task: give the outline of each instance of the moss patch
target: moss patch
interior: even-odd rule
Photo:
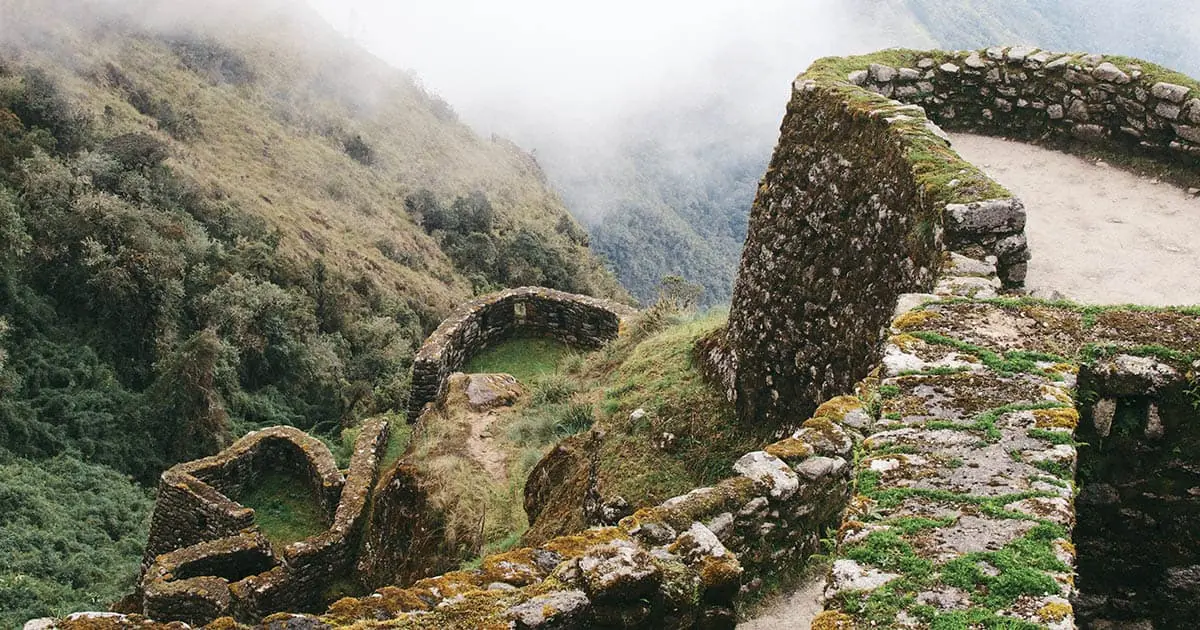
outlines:
[[[326,530],[328,523],[321,507],[309,486],[294,476],[278,472],[271,472],[265,474],[238,499],[241,504],[255,510],[255,523],[276,548],[312,537]]]

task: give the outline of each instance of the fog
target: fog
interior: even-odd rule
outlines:
[[[765,164],[794,77],[818,56],[864,51],[897,44],[929,45],[929,40],[914,33],[888,33],[864,18],[866,6],[885,13],[893,2],[830,0],[766,0],[752,4],[723,0],[640,2],[626,0],[584,5],[543,0],[518,0],[501,4],[471,0],[395,3],[378,0],[309,0],[331,23],[386,61],[415,71],[426,87],[444,97],[477,131],[507,136],[536,153],[577,214],[590,219],[631,191],[610,189],[630,177],[619,157],[632,144],[649,141],[669,156],[672,169],[695,168],[699,146],[719,142],[729,154],[757,153]],[[699,125],[675,125],[665,134],[674,117],[686,117]]]

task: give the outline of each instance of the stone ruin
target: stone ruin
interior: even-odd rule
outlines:
[[[448,376],[461,369],[475,355],[496,342],[521,335],[534,335],[552,338],[583,349],[596,349],[616,337],[624,321],[634,314],[633,308],[615,302],[538,287],[524,287],[491,294],[463,304],[429,337],[419,350],[414,361],[408,416],[411,422],[417,419],[425,405],[444,395]]]
[[[1199,463],[1195,455],[1200,357],[1200,310],[1086,306],[999,295],[1021,286],[1029,254],[1023,235],[1025,210],[1020,201],[955,154],[939,126],[1045,141],[1078,140],[1176,165],[1197,166],[1200,84],[1158,81],[1159,68],[1127,59],[998,47],[973,53],[893,51],[870,57],[820,60],[796,81],[774,158],[756,200],[727,330],[697,345],[697,357],[735,404],[748,429],[771,435],[770,444],[731,463],[731,477],[598,528],[483,559],[481,565],[339,601],[319,615],[291,610],[264,618],[264,627],[541,628],[609,627],[732,628],[737,606],[782,572],[801,569],[814,552],[833,554],[815,630],[870,628],[1200,628]],[[419,401],[437,396],[446,375],[488,339],[487,305],[467,307],[435,334],[430,352],[422,351]],[[263,543],[251,533],[231,537],[222,557],[265,567]],[[212,509],[197,498],[195,514],[224,513],[218,531],[236,525],[237,510]],[[163,627],[141,617],[118,617],[108,627]],[[511,330],[520,310],[503,306],[496,328]],[[595,330],[619,330],[620,313],[595,319]],[[223,559],[204,567],[209,573],[237,575]],[[88,627],[94,616],[58,621],[62,628]],[[175,564],[148,574],[179,577]]]
[[[140,581],[141,611],[150,618],[201,625],[226,615],[250,622],[279,611],[311,611],[321,606],[323,592],[354,567],[367,515],[368,500],[378,472],[379,459],[388,437],[388,421],[376,419],[365,424],[357,438],[347,475],[339,471],[326,445],[293,427],[277,427],[248,434],[218,455],[174,466],[162,474]],[[308,488],[321,510],[327,530],[313,537],[274,550],[254,521],[254,511],[236,500],[264,474],[286,472]]]

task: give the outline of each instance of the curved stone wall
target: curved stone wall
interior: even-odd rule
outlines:
[[[525,287],[504,291],[479,298],[462,305],[428,338],[418,352],[414,361],[408,416],[409,422],[415,422],[426,404],[439,398],[445,391],[446,380],[450,374],[461,369],[473,356],[491,344],[518,335],[536,335],[550,337],[581,348],[594,349],[617,337],[623,321],[635,313],[634,309],[615,302],[538,287]]]
[[[960,248],[972,244],[999,255],[1000,277],[1011,287],[1023,283],[1027,251],[1023,238],[1024,208],[1018,200],[952,151],[944,135],[917,107],[892,101],[846,82],[805,74],[796,81],[772,161],[754,204],[725,338],[709,340],[701,355],[712,374],[723,383],[746,425],[786,434],[824,399],[847,391],[878,361],[881,334],[901,293],[931,290],[948,240]]]
[[[143,613],[156,620],[204,624],[225,615],[250,623],[277,611],[307,611],[321,608],[323,591],[353,568],[359,553],[370,493],[378,472],[378,458],[387,441],[388,425],[382,418],[366,422],[356,441],[348,475],[343,477],[326,445],[293,427],[278,427],[250,433],[216,456],[177,465],[162,474],[140,585]],[[316,536],[276,549],[267,541],[254,523],[254,512],[233,500],[262,475],[290,470],[301,483],[307,483],[326,512],[328,529]]]
[[[1142,60],[1096,54],[1063,54],[1026,47],[996,47],[981,51],[950,53],[938,51],[896,53],[892,63],[907,61],[910,67],[893,67],[884,63],[873,63],[846,75],[845,80],[888,97],[924,106],[931,118],[944,127],[1032,140],[1062,137],[1106,144],[1122,152],[1137,151],[1158,159],[1200,166],[1200,83]]]

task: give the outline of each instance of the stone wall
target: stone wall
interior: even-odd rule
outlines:
[[[418,581],[409,588],[386,587],[367,597],[342,599],[317,619],[292,615],[268,618],[269,622],[309,627],[318,621],[337,626],[368,622],[403,628],[471,628],[494,627],[533,628],[595,627],[733,628],[737,602],[757,591],[783,565],[800,566],[820,548],[820,540],[837,520],[849,495],[853,438],[839,423],[823,415],[810,420],[791,437],[741,457],[732,465],[734,476],[635,513],[613,527],[593,528],[535,546],[486,557],[478,569],[461,570]]]
[[[888,97],[924,106],[931,118],[944,127],[1032,140],[1062,137],[1105,144],[1123,153],[1134,149],[1159,159],[1200,166],[1200,83],[1141,60],[1097,54],[1063,54],[1026,47],[996,47],[981,51],[909,53],[911,67],[894,67],[878,62],[850,73],[845,79]]]
[[[418,352],[414,361],[408,416],[410,422],[415,422],[426,404],[438,399],[444,392],[446,380],[451,373],[458,371],[477,353],[494,343],[518,335],[533,335],[550,337],[580,348],[591,349],[599,347],[617,336],[623,321],[634,314],[635,310],[615,302],[536,287],[526,287],[508,290],[482,297],[462,305],[428,338]]]
[[[323,591],[352,570],[360,552],[367,507],[378,472],[378,458],[387,443],[388,423],[378,418],[364,424],[355,444],[348,474],[344,479],[325,445],[293,427],[279,427],[251,433],[216,456],[178,465],[164,474],[152,521],[151,538],[141,582],[143,613],[157,620],[203,624],[225,615],[249,622],[279,611],[311,611],[323,607]],[[315,536],[275,550],[253,522],[254,513],[225,494],[237,495],[253,485],[258,476],[283,470],[295,473],[298,483],[307,483],[328,512],[327,530]]]
[[[959,243],[1011,239],[1019,241],[1018,251],[1000,261],[1002,280],[1019,287],[1024,277],[1023,205],[952,151],[943,134],[918,108],[895,102],[841,80],[805,75],[796,81],[772,162],[754,203],[727,330],[723,337],[707,340],[700,353],[713,378],[724,385],[747,427],[761,427],[784,434],[812,412],[820,401],[846,391],[878,362],[881,334],[901,293],[931,289],[943,254],[946,231]],[[959,181],[949,186],[946,173]]]
[[[327,448],[318,440],[292,427],[275,427],[248,434],[217,455],[176,465],[162,474],[143,562],[143,570],[161,553],[236,534],[252,524],[254,512],[237,503],[237,498],[265,472],[287,472],[306,483],[330,519],[342,490],[343,478]]]
[[[1084,367],[1079,378],[1082,417],[1076,439],[1084,444],[1080,447],[1078,518],[1075,540],[1079,563],[1078,595],[1073,602],[1083,627],[1190,628],[1200,621],[1200,455],[1200,411],[1196,409],[1197,392],[1187,375],[1194,377],[1200,363],[1116,354]]]

